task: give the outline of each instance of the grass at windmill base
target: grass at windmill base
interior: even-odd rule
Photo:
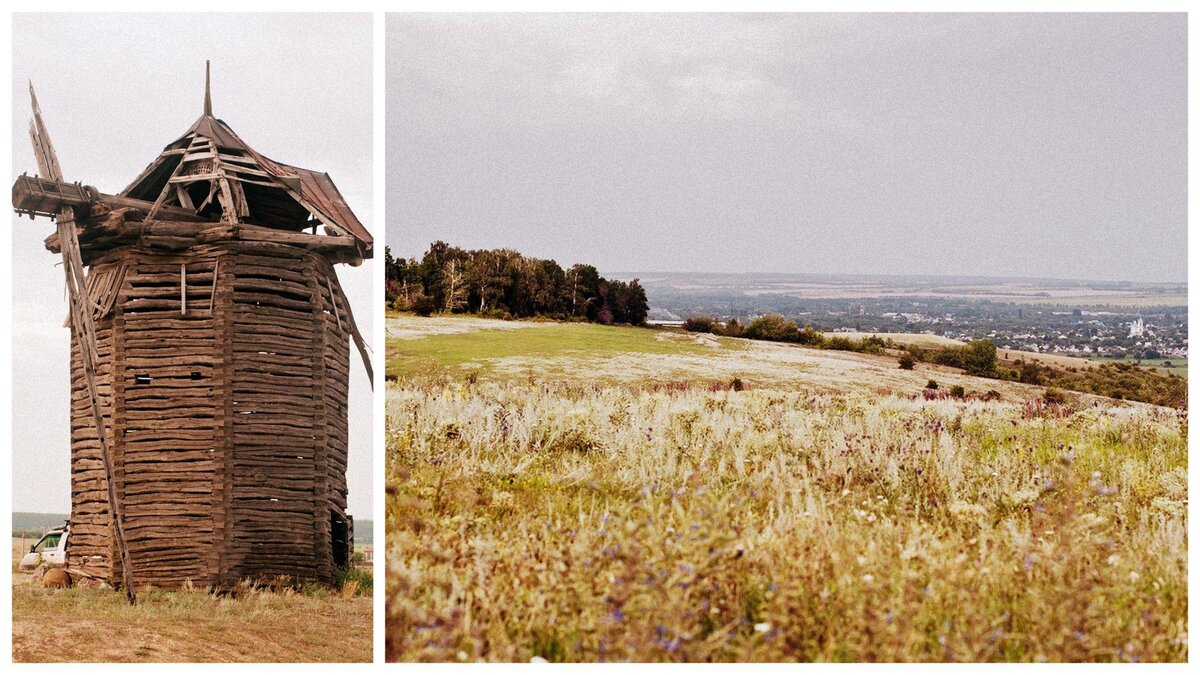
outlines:
[[[389,355],[387,466],[387,623],[389,660],[900,661],[1187,660],[1186,419],[1174,411],[1072,394],[1067,406],[1042,406],[1039,388],[974,378],[940,369],[899,370],[893,359],[733,341],[697,342],[690,336],[630,328],[593,332],[578,326],[570,349],[552,343],[553,323],[536,342],[510,342],[508,336],[535,328],[473,323],[466,329],[451,318],[389,317]],[[920,392],[930,378],[971,391],[1002,389],[1000,401],[928,399]],[[470,339],[480,352],[455,351],[442,339],[500,331]],[[750,388],[730,391],[733,376]]]
[[[13,537],[13,662],[368,662],[372,659],[373,603],[368,580],[354,580],[335,590],[312,586],[299,592],[244,588],[233,597],[218,597],[204,590],[165,591],[146,588],[138,592],[138,604],[130,607],[121,591],[87,588],[47,589],[16,567],[31,540]]]

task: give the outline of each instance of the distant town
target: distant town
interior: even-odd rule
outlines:
[[[655,275],[642,281],[650,301],[649,322],[671,324],[691,316],[706,315],[726,320],[735,316],[744,321],[766,313],[777,313],[824,332],[926,333],[963,341],[988,338],[1001,349],[1127,360],[1185,360],[1188,356],[1186,285],[1088,284],[1073,282],[922,278],[918,279],[842,278],[716,275]]]

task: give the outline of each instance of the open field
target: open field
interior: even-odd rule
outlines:
[[[901,372],[893,359],[743,341],[681,342],[678,335],[637,329],[574,333],[572,349],[559,349],[547,333],[545,355],[526,345],[502,348],[485,323],[464,334],[487,346],[486,359],[421,342],[444,340],[446,320],[391,317],[388,327],[430,335],[403,340],[403,358],[392,358],[398,341],[390,341],[387,416],[387,627],[389,660],[863,661],[1187,660],[1187,423],[1176,411],[1071,394],[1068,405],[1044,405],[1040,389],[926,368]],[[929,377],[973,391],[1002,388],[1000,401],[960,400],[921,394]],[[748,388],[726,387],[737,376]]]
[[[244,587],[232,596],[218,597],[202,590],[184,591],[139,590],[137,606],[129,607],[122,593],[109,589],[45,589],[27,573],[17,573],[17,562],[35,540],[13,537],[13,661],[20,662],[368,662],[372,658],[372,599],[369,589],[346,586],[336,591],[317,586],[300,592],[267,590]]]
[[[855,300],[890,298],[917,299],[958,299],[1038,305],[1123,308],[1138,307],[1187,307],[1187,286],[1181,283],[1147,284],[1115,284],[1103,282],[952,277],[862,277],[833,275],[743,274],[699,273],[636,274],[653,297],[696,295],[740,297],[784,296],[793,298]]]
[[[852,390],[919,392],[931,378],[945,387],[960,385],[973,392],[996,391],[1015,400],[1025,400],[1041,391],[1036,387],[1013,382],[973,378],[953,369],[922,363],[910,371],[898,370],[894,357],[811,349],[795,345],[681,332],[595,325],[467,319],[469,331],[462,329],[459,317],[419,317],[391,314],[387,320],[389,334],[406,336],[387,342],[387,378],[394,379],[441,376],[456,380],[485,377],[525,381],[574,381],[637,386],[686,382],[705,385],[726,384],[737,378],[749,386],[836,392]]]
[[[1172,373],[1181,377],[1188,377],[1188,359],[1143,359],[1138,366],[1165,374]],[[1094,362],[1103,363],[1137,363],[1137,361],[1132,359],[1106,358],[1097,358]],[[1165,366],[1163,362],[1170,363],[1170,366]]]
[[[1049,296],[1016,298],[1012,301],[1023,304],[1040,305],[1103,307],[1126,309],[1140,307],[1187,307],[1187,292],[1151,293],[1134,291],[1130,292],[1102,293],[1071,293],[1053,294]]]
[[[920,333],[879,333],[839,331],[828,333],[826,337],[843,337],[853,340],[860,340],[867,337],[877,336],[884,339],[889,339],[899,345],[914,345],[924,347],[962,346],[963,342],[940,335]]]
[[[411,321],[395,318],[388,320],[388,375],[401,377],[419,373],[429,373],[431,369],[452,371],[506,369],[518,368],[525,359],[589,359],[631,354],[647,356],[704,354],[708,346],[732,343],[708,336],[700,338],[667,332],[655,334],[635,332],[620,328],[584,323],[561,324],[549,322],[466,319],[461,326],[458,318],[433,317]]]

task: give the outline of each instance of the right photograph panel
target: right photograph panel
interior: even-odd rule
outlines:
[[[802,661],[879,662],[1187,661],[1187,17],[1183,14],[800,14],[392,14],[387,17],[386,653],[388,661]]]

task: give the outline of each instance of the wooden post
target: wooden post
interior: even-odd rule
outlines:
[[[326,282],[329,293],[330,300],[337,323],[338,329],[342,330],[342,324],[338,307],[336,294],[335,294],[329,277],[326,277]]]
[[[371,364],[368,347],[358,328],[354,319],[352,309],[347,301],[345,307],[347,311],[347,319],[350,328],[351,336],[360,354],[361,359],[367,374],[369,383],[373,390],[373,370]],[[337,280],[336,272],[330,271],[333,280]],[[340,281],[336,287],[341,291]]]
[[[181,263],[180,268],[180,274],[181,284],[180,288],[181,312],[181,316],[186,316],[187,312],[187,274],[186,263]]]

